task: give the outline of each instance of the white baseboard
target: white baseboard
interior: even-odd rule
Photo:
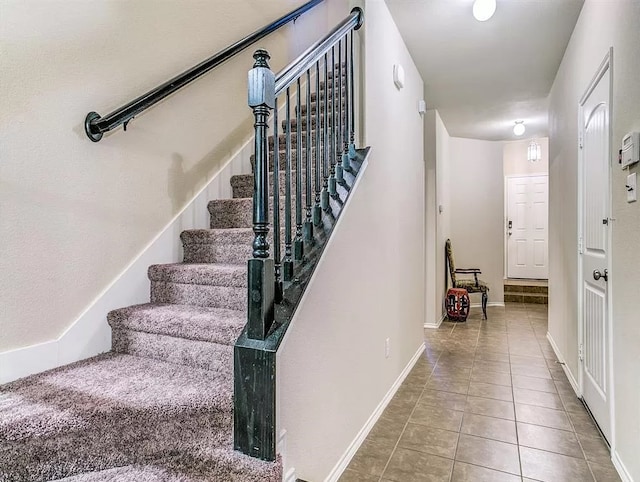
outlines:
[[[325,482],[336,482],[340,477],[363,442],[382,414],[384,410],[393,397],[424,351],[426,345],[422,343],[419,348],[381,401],[343,455],[325,479]]]
[[[581,398],[582,396],[581,390],[577,381],[567,366],[563,355],[560,351],[557,345],[548,331],[546,336],[554,352],[556,357],[561,364],[564,372],[568,379],[578,398]]]
[[[612,454],[612,462],[618,473],[622,481],[623,482],[634,482],[634,481],[629,472],[619,457],[618,453],[614,450]]]
[[[111,330],[106,321],[106,315],[111,310],[131,305],[149,302],[149,282],[147,276],[148,267],[153,264],[172,263],[182,261],[182,246],[179,235],[185,229],[201,228],[209,226],[209,216],[207,205],[210,200],[232,197],[230,181],[232,175],[251,172],[250,156],[254,143],[250,138],[221,168],[192,199],[85,310],[58,339],[40,344],[0,353],[0,384],[81,360],[111,350]]]
[[[446,313],[443,313],[439,319],[435,324],[430,323],[426,323],[424,324],[424,328],[432,329],[436,329],[440,327],[442,323],[446,318]]]

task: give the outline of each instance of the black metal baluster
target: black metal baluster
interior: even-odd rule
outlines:
[[[350,106],[351,110],[350,115],[350,132],[349,155],[350,159],[355,159],[356,155],[355,140],[355,93],[354,60],[354,40],[353,42],[354,31],[350,31],[350,51],[349,74],[351,87],[350,92]]]
[[[268,239],[269,223],[268,219],[269,203],[267,135],[269,111],[275,106],[275,76],[268,66],[269,53],[264,50],[257,50],[254,54],[255,63],[253,68],[249,73],[249,105],[253,111],[255,119],[255,154],[253,210],[253,230],[255,234],[253,244],[253,258],[248,261],[248,338],[264,340],[273,321],[274,285],[275,287],[274,264],[273,259],[269,259],[269,246]]]
[[[351,165],[349,155],[349,128],[350,106],[350,96],[348,72],[349,66],[349,57],[347,53],[348,49],[348,39],[345,35],[345,40],[344,45],[345,49],[344,88],[344,115],[342,133],[343,143],[342,166],[345,171],[351,172]],[[341,80],[343,76],[341,71]]]
[[[316,136],[315,157],[315,203],[313,213],[313,222],[316,226],[320,225],[322,216],[322,210],[320,204],[321,178],[321,127],[320,106],[318,97],[320,90],[320,62],[319,59],[316,63],[316,90],[315,132]],[[310,104],[308,109],[310,111]]]
[[[281,272],[281,257],[280,234],[280,200],[279,177],[279,155],[280,151],[279,146],[278,105],[277,97],[274,101],[273,130],[274,142],[274,146],[272,158],[273,164],[273,250],[275,281],[275,302],[280,303],[283,298],[283,286]]]
[[[306,215],[304,227],[304,238],[307,242],[313,240],[312,204],[312,158],[311,111],[311,85],[310,68],[306,72],[306,130],[305,163],[305,187]],[[298,124],[300,130],[302,127],[302,123]]]
[[[332,105],[331,118],[331,124],[330,128],[331,134],[331,149],[329,187],[329,195],[333,197],[337,196],[336,175],[336,129],[337,125],[336,118],[337,108],[335,90],[335,46],[333,46],[331,53],[331,65],[332,77],[331,88],[328,83],[325,86],[325,96],[328,95],[327,90],[330,88],[331,92],[331,97],[330,97]]]
[[[327,88],[328,90],[328,71],[329,67],[328,60],[328,54],[324,53],[324,92],[317,91],[316,98],[317,103],[316,107],[319,111],[320,105],[320,97],[322,93],[322,103],[324,118],[323,141],[323,190],[321,196],[321,206],[323,210],[329,210],[329,191],[328,187],[330,146],[329,129],[329,98]]]
[[[297,127],[296,134],[296,234],[294,242],[294,259],[298,261],[302,260],[304,255],[303,231],[302,224],[302,212],[303,208],[302,203],[302,146],[301,111],[301,87],[300,78],[298,78],[296,85],[297,102],[296,105],[296,123]]]
[[[285,156],[285,255],[283,265],[283,277],[284,281],[291,281],[293,278],[292,239],[292,200],[291,185],[292,181],[291,170],[292,161],[291,156],[291,116],[290,89],[286,88],[286,118],[285,133],[286,139],[285,143],[286,147]],[[278,163],[279,161],[279,152],[278,154]]]
[[[342,107],[344,100],[342,89],[342,40],[338,40],[338,78],[333,78],[334,85],[338,82],[338,134],[336,137],[336,157],[337,161],[336,172],[336,180],[340,183],[344,183],[344,160],[342,157],[342,152],[343,134],[342,127],[344,123],[342,118],[343,114]]]

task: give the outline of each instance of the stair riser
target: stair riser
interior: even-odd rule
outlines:
[[[236,199],[233,204],[223,201],[225,200],[209,202],[210,222],[210,229],[216,229],[245,228],[253,228],[253,199],[249,198]],[[284,225],[285,205],[285,198],[280,197],[280,221]],[[268,219],[273,221],[273,201],[270,196]],[[292,196],[292,222],[295,223],[295,211],[296,207],[295,198]],[[306,201],[303,197],[302,202],[302,210],[303,223],[306,216]],[[312,196],[312,207],[315,202],[315,196]]]
[[[246,198],[253,197],[253,192],[254,178],[252,173],[251,175],[239,176],[232,180],[232,184],[233,198]],[[279,175],[279,193],[282,198],[286,195],[286,173],[280,170]],[[292,187],[292,196],[295,196],[296,192],[296,172],[292,171],[291,175]],[[274,189],[273,182],[273,173],[271,173],[269,177],[269,191],[271,197]],[[302,196],[306,196],[306,180],[305,182],[306,173],[303,173]],[[314,197],[315,195],[315,168],[312,177],[312,191]]]
[[[112,349],[116,352],[142,357],[155,359],[179,365],[183,365],[202,369],[228,373],[229,377],[233,377],[233,347],[210,342],[200,341],[123,329],[112,330]]]
[[[184,251],[184,263],[204,263],[245,264],[252,256],[251,241],[246,244],[232,244],[228,245],[222,244],[201,244],[183,243]]]
[[[280,170],[284,172],[286,168],[286,151],[282,145],[278,155],[280,163],[279,166]],[[291,155],[291,169],[296,171],[297,163],[297,150],[292,148]],[[274,151],[270,149],[269,154],[269,168],[270,172],[273,171],[275,158]],[[306,167],[306,150],[302,150],[301,161],[304,170]],[[315,166],[316,156],[316,151],[314,147],[311,152],[311,160],[312,166]],[[251,154],[250,160],[252,171],[255,169],[255,156]],[[323,154],[322,149],[320,153],[322,159]]]
[[[548,297],[543,295],[524,295],[521,293],[504,293],[504,301],[507,302],[525,303],[538,304],[548,304]]]
[[[163,303],[182,304],[198,306],[206,306],[239,310],[245,310],[247,301],[247,287],[233,287],[178,283],[155,281],[151,281],[151,303]]]

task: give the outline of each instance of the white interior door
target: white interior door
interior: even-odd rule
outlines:
[[[608,291],[610,190],[609,181],[610,170],[609,115],[610,77],[607,69],[594,83],[581,102],[580,114],[581,142],[581,235],[580,243],[581,277],[580,281],[582,341],[581,349],[583,397],[604,435],[610,440],[611,424],[610,414],[609,329]]]
[[[548,175],[536,175],[534,176],[508,177],[507,184],[507,275],[510,278],[548,279]]]

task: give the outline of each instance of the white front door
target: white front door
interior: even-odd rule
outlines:
[[[579,282],[581,297],[581,327],[582,334],[581,349],[583,397],[604,435],[610,440],[611,426],[610,415],[609,342],[608,289],[610,207],[609,178],[610,174],[609,117],[610,76],[607,63],[606,69],[600,73],[580,103],[581,168],[580,185],[581,197],[580,208],[581,212],[580,247],[581,276]]]
[[[512,177],[507,178],[507,278],[548,279],[548,175],[534,175],[534,176]]]

